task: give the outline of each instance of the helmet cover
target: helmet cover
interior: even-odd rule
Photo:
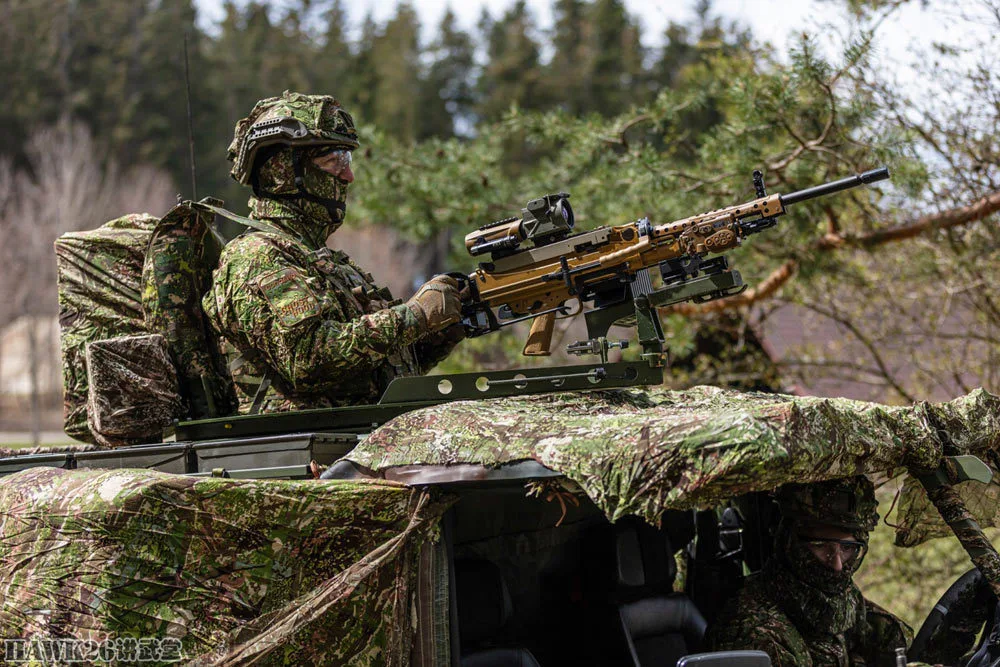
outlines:
[[[359,146],[353,119],[331,95],[309,95],[285,91],[282,96],[269,98],[259,101],[248,116],[237,123],[233,140],[228,149],[228,159],[234,163],[230,175],[244,186],[250,184],[254,170],[260,166],[258,158],[261,150],[273,146],[304,147],[327,146],[338,146],[353,150]]]
[[[852,532],[874,530],[879,518],[873,484],[866,476],[857,476],[810,484],[788,484],[780,488],[776,496],[783,517],[804,523],[837,527]]]

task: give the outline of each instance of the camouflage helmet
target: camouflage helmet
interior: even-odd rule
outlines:
[[[873,484],[866,476],[858,476],[810,484],[787,484],[778,490],[776,497],[783,517],[807,523],[833,526],[850,531],[870,531],[874,529],[879,519]]]
[[[336,99],[327,95],[308,95],[286,91],[279,97],[268,98],[258,102],[248,116],[237,123],[233,140],[228,149],[228,159],[234,163],[230,175],[244,186],[250,184],[261,150],[271,146],[310,147],[332,145],[354,150],[359,146],[353,119],[340,105]]]

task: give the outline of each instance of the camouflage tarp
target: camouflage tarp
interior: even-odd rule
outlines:
[[[6,478],[0,484],[0,637],[104,639],[111,637],[168,637],[180,639],[186,660],[197,665],[289,664],[407,665],[413,655],[441,657],[440,646],[424,637],[447,636],[447,614],[421,607],[422,590],[436,590],[433,572],[440,572],[439,518],[451,499],[388,482],[250,481],[174,476],[148,471],[69,471],[38,467]],[[346,459],[386,478],[404,478],[415,484],[481,478],[480,472],[529,461],[561,473],[612,519],[635,513],[655,521],[664,510],[706,506],[746,492],[771,489],[788,481],[818,481],[863,472],[885,476],[908,466],[936,468],[943,453],[975,453],[996,468],[1000,443],[1000,399],[981,390],[944,404],[891,407],[841,399],[808,398],[697,388],[681,392],[614,391],[451,403],[402,415],[376,431]],[[916,494],[904,512],[903,524],[928,535],[925,509]],[[992,495],[969,506],[989,525],[997,513]]]
[[[413,642],[417,557],[427,539],[436,539],[438,519],[446,504],[424,493],[386,482],[311,482],[204,479],[133,470],[99,472],[36,468],[5,478],[0,486],[0,637],[56,637],[101,641],[111,637],[168,637],[180,639],[183,656],[195,664],[340,664],[363,665],[408,664]]]
[[[633,513],[655,522],[664,510],[710,506],[746,492],[769,490],[789,481],[810,482],[862,473],[890,473],[907,465],[930,470],[938,465],[946,444],[950,453],[973,453],[998,470],[1000,443],[1000,398],[980,389],[948,403],[895,407],[850,400],[735,392],[706,386],[684,391],[626,391],[566,394],[446,404],[409,413],[387,423],[347,456],[352,463],[388,478],[420,482],[422,469],[439,481],[444,479],[440,466],[453,467],[455,479],[475,477],[455,464],[469,464],[491,468],[532,459],[574,481],[612,521]],[[912,503],[903,518],[902,531],[937,516],[933,509]],[[986,525],[994,525],[1000,518],[995,502],[972,504]]]

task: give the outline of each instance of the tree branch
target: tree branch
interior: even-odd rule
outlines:
[[[923,216],[911,222],[882,230],[878,230],[860,235],[843,237],[845,243],[854,246],[869,248],[883,244],[912,238],[932,229],[948,229],[981,220],[1000,209],[1000,192],[995,192],[970,205],[953,209],[939,213]]]
[[[934,214],[923,216],[913,221],[889,228],[858,235],[843,235],[829,230],[836,225],[835,219],[831,219],[828,231],[813,244],[814,249],[822,251],[832,251],[845,246],[871,248],[887,243],[910,239],[933,229],[948,229],[981,220],[1000,209],[1000,192],[995,192],[970,205]],[[749,289],[742,294],[698,305],[688,303],[678,304],[661,310],[665,312],[692,316],[704,313],[713,313],[751,305],[771,296],[794,276],[798,265],[797,260],[787,260],[756,287]]]

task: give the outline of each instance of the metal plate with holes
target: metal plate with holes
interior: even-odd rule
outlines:
[[[565,391],[608,389],[663,384],[663,368],[651,368],[647,362],[637,361],[454,374],[437,376],[397,378],[389,386],[378,404],[291,412],[240,416],[178,423],[175,430],[177,440],[207,440],[262,436],[270,434],[323,431],[346,433],[367,434],[393,418],[416,409],[458,400],[472,400]]]
[[[648,384],[657,385],[662,383],[662,369],[651,368],[646,362],[637,361],[555,367],[453,374],[445,376],[431,376],[400,378],[391,383],[380,401],[380,405],[424,401],[443,402],[453,400],[469,400],[565,391],[617,388]]]

